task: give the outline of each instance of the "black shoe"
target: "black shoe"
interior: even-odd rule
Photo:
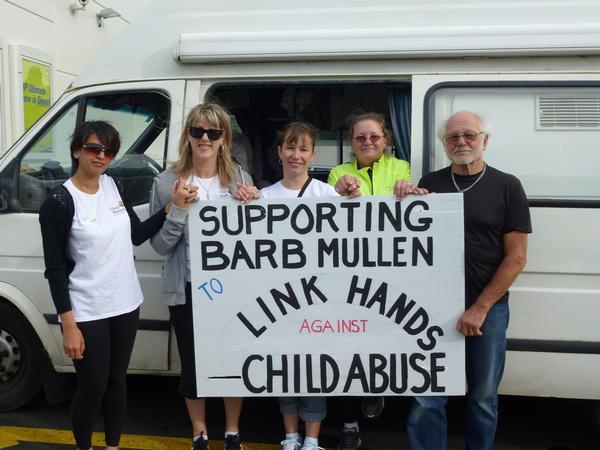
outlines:
[[[225,438],[224,443],[224,450],[242,450],[241,440],[240,439],[239,434],[234,434],[236,435],[229,435]]]
[[[362,411],[364,416],[369,419],[375,419],[380,416],[384,408],[385,403],[384,398],[385,397],[378,396],[374,397],[363,397],[361,404]]]
[[[350,429],[344,429],[343,432],[342,438],[340,442],[337,446],[337,450],[357,450],[361,445],[361,441],[359,433],[354,427]]]
[[[199,437],[193,441],[191,450],[207,450],[209,449],[208,440],[204,438],[203,433],[201,433],[200,437]]]

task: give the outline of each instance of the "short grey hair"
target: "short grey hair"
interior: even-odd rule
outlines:
[[[480,114],[469,111],[460,111],[453,114],[441,123],[437,130],[436,135],[439,140],[444,144],[444,137],[446,133],[446,129],[448,121],[457,114],[462,113],[468,113],[473,115],[477,118],[480,125],[482,131],[488,136],[492,136],[492,129],[490,124],[486,117]]]

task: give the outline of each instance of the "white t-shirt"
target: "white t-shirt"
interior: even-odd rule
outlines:
[[[187,184],[191,184],[198,187],[197,194],[198,201],[207,201],[218,199],[224,199],[231,198],[231,195],[227,187],[224,187],[220,182],[217,174],[216,176],[209,178],[202,178],[194,176],[191,177],[186,180]],[[185,233],[186,253],[186,282],[191,282],[191,270],[189,246],[189,233]]]
[[[228,199],[232,197],[227,187],[224,187],[221,183],[217,175],[210,178],[202,178],[195,176],[188,178],[187,183],[198,187],[197,193],[197,197],[200,201],[220,199]]]
[[[261,196],[265,199],[288,198],[293,198],[297,197],[301,189],[295,190],[291,190],[283,186],[284,185],[280,181],[272,185],[261,189]],[[312,179],[303,194],[303,197],[325,197],[338,196],[339,194],[335,191],[334,187],[326,183],[320,181],[316,179]]]
[[[106,175],[101,175],[99,190],[94,194],[88,194],[81,191],[69,179],[64,184],[72,196],[74,203],[74,215],[68,241],[68,252],[75,264],[74,270],[69,276],[69,291],[72,310],[77,323],[111,317],[131,312],[142,303],[143,297],[134,263],[130,218],[123,204],[119,191],[113,179]]]

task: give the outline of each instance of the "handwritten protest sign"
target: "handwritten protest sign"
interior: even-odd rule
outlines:
[[[365,197],[354,200],[343,198],[311,198],[259,201],[243,205],[233,201],[198,202],[190,211],[190,248],[198,394],[204,396],[354,395],[364,393],[394,395],[464,395],[464,340],[454,327],[464,308],[464,260],[462,195],[456,194],[418,196],[399,202],[390,197]]]

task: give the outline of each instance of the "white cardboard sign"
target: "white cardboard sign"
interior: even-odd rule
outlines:
[[[315,198],[264,200],[243,204],[229,200],[198,203],[191,208],[189,220],[197,384],[200,396],[360,395],[365,394],[404,395],[464,395],[464,339],[454,328],[464,308],[464,257],[463,200],[461,194],[435,194],[398,201],[391,197],[333,198]]]

